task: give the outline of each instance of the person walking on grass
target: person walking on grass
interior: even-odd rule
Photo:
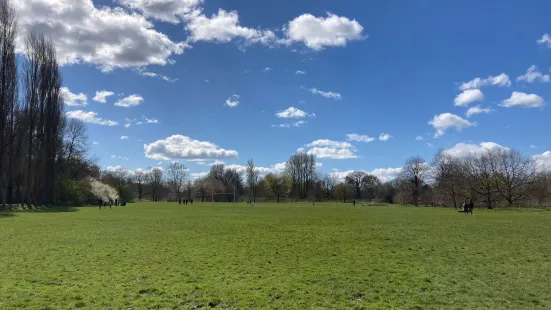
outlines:
[[[99,210],[101,210],[103,203],[102,199],[100,199],[102,198],[98,199]]]

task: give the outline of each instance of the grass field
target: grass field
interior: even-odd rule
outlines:
[[[287,204],[258,204],[251,207],[244,204],[210,204],[178,205],[174,203],[142,203],[100,211],[96,208],[78,208],[68,212],[30,212],[0,213],[0,309],[24,308],[33,309],[81,308],[94,309],[194,309],[198,308],[345,309],[518,309],[551,308],[551,211],[499,211],[475,210],[473,217],[448,209],[395,207],[354,207],[342,204],[299,205]]]

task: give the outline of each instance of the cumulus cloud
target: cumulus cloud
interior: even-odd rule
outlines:
[[[147,17],[153,18],[162,21],[177,24],[181,22],[181,16],[190,13],[195,8],[202,4],[203,0],[118,0],[119,3],[131,9],[138,11]]]
[[[273,71],[273,69],[269,67],[265,67],[262,71],[266,72]]]
[[[103,90],[101,91],[96,91],[96,93],[93,99],[91,100],[101,103],[106,103],[107,101],[106,102],[107,97],[114,95],[114,92]]]
[[[240,96],[235,94],[234,94],[228,98],[224,104],[231,108],[237,107],[240,103],[239,98],[240,100]]]
[[[133,94],[133,95],[128,96],[117,101],[114,105],[120,107],[132,107],[140,105],[144,100],[140,95]]]
[[[342,149],[331,147],[313,147],[306,152],[319,158],[336,159],[353,159],[358,158],[353,149]]]
[[[310,14],[303,14],[290,21],[284,28],[287,44],[298,42],[305,44],[309,48],[317,51],[329,47],[333,47],[337,46],[344,47],[349,41],[360,40],[364,39],[367,35],[363,35],[363,26],[355,20],[351,20],[345,17],[341,17],[334,14],[328,13],[327,17],[316,17]]]
[[[485,108],[481,108],[480,105],[476,105],[478,106],[471,107],[467,110],[466,115],[467,117],[471,117],[473,115],[484,113],[486,113],[487,114],[492,112],[493,110],[489,107]]]
[[[414,139],[418,141],[424,140],[425,139],[421,136],[418,136]]]
[[[89,103],[87,103],[87,99],[88,99],[86,95],[82,93],[76,94],[72,93],[67,87],[61,87],[60,89],[65,105],[70,106],[85,106]]]
[[[523,92],[519,92],[513,91],[511,97],[503,101],[499,106],[506,107],[513,107],[518,106],[526,108],[539,108],[544,106],[544,99],[536,94],[528,94]]]
[[[537,166],[543,169],[550,170],[551,170],[551,151],[546,151],[546,152],[532,156],[533,160],[535,161]]]
[[[470,81],[462,83],[459,88],[460,90],[477,89],[483,86],[489,86],[509,87],[511,84],[510,79],[508,75],[504,73],[502,73],[496,76],[489,76],[485,79],[480,78],[478,77]]]
[[[295,73],[295,75],[304,75],[307,73],[304,71],[297,70]]]
[[[276,113],[276,116],[279,118],[304,118],[309,115],[308,113],[301,110],[293,107],[286,108],[288,109]]]
[[[319,158],[336,159],[352,159],[359,157],[355,154],[356,150],[353,145],[347,142],[339,141],[335,141],[327,139],[321,139],[313,141],[312,143],[305,145],[310,149],[306,152],[315,156]]]
[[[238,158],[238,152],[234,150],[227,150],[219,147],[211,142],[205,141],[193,140],[187,136],[179,135],[175,135],[156,141],[150,144],[144,144],[145,157],[157,160],[168,160],[191,159],[213,159]]]
[[[338,100],[342,99],[342,97],[340,93],[333,92],[329,91],[322,91],[315,88],[311,88],[313,89],[308,89],[312,94],[319,95],[324,96],[322,97]]]
[[[350,134],[347,134],[347,137],[348,141],[355,141],[362,142],[366,142],[366,143],[374,141],[375,139],[376,138],[365,135],[362,135],[354,133]]]
[[[379,137],[379,140],[383,141],[387,141],[393,137],[393,136],[387,133],[381,133]]]
[[[118,123],[114,121],[104,119],[98,116],[99,115],[95,112],[90,111],[88,112],[81,110],[77,110],[75,111],[70,111],[66,112],[66,116],[69,118],[73,118],[81,120],[87,123],[89,123],[107,126],[114,126],[118,125]]]
[[[353,148],[353,145],[347,142],[335,141],[327,139],[318,139],[320,140],[316,140],[311,143],[306,145],[308,147],[325,147],[344,148]]]
[[[56,47],[59,63],[63,65],[81,63],[86,63],[98,66],[104,71],[109,71],[115,68],[142,67],[148,65],[165,65],[171,62],[171,56],[183,53],[186,44],[182,42],[174,42],[166,35],[154,29],[153,24],[140,14],[130,13],[121,8],[113,8],[106,6],[97,9],[91,0],[33,0],[31,1],[12,1],[18,16],[19,35],[17,40],[18,52],[23,53],[24,41],[31,31],[37,30],[53,40]]]
[[[95,141],[93,141],[92,144],[95,145],[99,145],[99,142]]]
[[[183,17],[187,23],[185,28],[190,34],[189,40],[192,42],[207,41],[222,43],[230,42],[234,39],[240,40],[246,45],[257,43],[268,45],[273,44],[276,40],[275,34],[269,30],[263,30],[245,27],[239,24],[239,16],[237,11],[226,11],[220,8],[217,13],[209,17],[203,14],[201,9],[197,9]]]
[[[538,81],[542,83],[549,82],[551,81],[550,76],[546,74],[543,74],[537,70],[537,66],[533,65],[528,68],[526,73],[523,75],[517,77],[517,81],[521,81],[529,83],[531,83],[535,81]]]
[[[484,96],[482,92],[478,89],[467,89],[457,96],[454,101],[455,105],[455,106],[459,106],[463,107],[468,105],[473,102],[478,101],[482,101],[484,100]]]
[[[551,48],[551,38],[548,33],[544,33],[541,38],[537,40],[537,43],[540,45],[547,45],[548,48]]]
[[[479,144],[461,143],[456,144],[454,147],[444,150],[448,155],[456,157],[461,158],[471,155],[479,154],[488,150],[501,149],[508,150],[508,148],[493,142],[483,142]]]
[[[442,113],[434,116],[433,120],[429,121],[429,124],[433,126],[436,129],[435,138],[444,135],[445,131],[450,128],[454,128],[459,131],[466,128],[476,125],[454,114],[450,113]]]
[[[121,136],[120,139],[123,140],[127,140],[128,138],[128,136]]]

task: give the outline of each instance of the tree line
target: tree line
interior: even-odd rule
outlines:
[[[15,11],[9,0],[0,0],[0,192],[0,205],[21,203],[28,206],[37,206],[78,202],[85,194],[88,177],[99,177],[99,167],[91,160],[87,158],[86,128],[82,122],[75,120],[69,120],[65,117],[63,97],[61,92],[62,78],[56,56],[56,51],[52,41],[35,32],[30,33],[24,40],[24,55],[20,58],[16,53],[17,20]]]

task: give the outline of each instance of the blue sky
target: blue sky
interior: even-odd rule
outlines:
[[[318,156],[321,172],[341,174],[354,169],[374,172],[385,179],[391,178],[408,157],[419,154],[429,162],[438,149],[449,149],[463,154],[492,144],[518,149],[551,166],[551,152],[549,112],[551,51],[551,26],[549,1],[249,1],[152,0],[156,7],[147,7],[145,0],[92,1],[86,0],[24,0],[16,3],[22,32],[35,28],[51,36],[58,47],[64,82],[68,115],[89,122],[90,147],[102,167],[119,166],[131,169],[164,166],[175,159],[184,163],[196,177],[215,161],[222,161],[228,165],[243,165],[250,158],[267,171],[277,171],[293,152],[301,148]],[[103,103],[94,100],[97,91],[113,92]]]

